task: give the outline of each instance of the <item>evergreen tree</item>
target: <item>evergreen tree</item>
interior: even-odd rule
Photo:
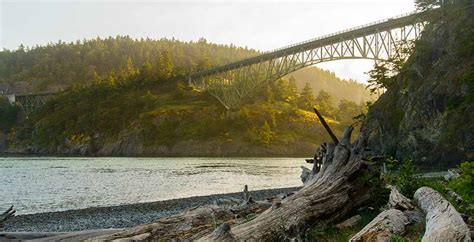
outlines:
[[[199,62],[198,66],[198,70],[204,70],[210,68],[212,66],[211,61],[209,57],[206,53],[202,53],[200,62]]]
[[[266,97],[266,101],[269,103],[274,103],[275,101],[275,96],[272,89],[270,85],[267,85],[266,87],[266,91],[265,93]]]
[[[275,95],[275,99],[286,102],[293,102],[296,98],[298,96],[297,89],[295,90],[289,80],[285,78],[279,78],[273,85],[273,87]],[[295,86],[296,88],[296,84],[294,84]]]
[[[150,81],[155,80],[154,72],[152,64],[148,63],[150,62],[145,62],[140,68],[140,75],[142,79],[146,81]]]
[[[292,75],[289,79],[288,91],[290,102],[291,102],[293,103],[297,101],[299,95],[297,86],[296,81],[296,80]]]
[[[128,57],[126,66],[123,70],[122,68],[121,78],[125,80],[127,80],[131,78],[132,77],[136,76],[139,72],[135,67],[133,61],[130,57]]]
[[[332,96],[326,91],[325,90],[321,90],[318,94],[316,98],[316,105],[323,116],[334,117],[334,113],[333,100]]]
[[[306,83],[300,94],[298,98],[297,103],[299,107],[308,110],[312,110],[313,106],[314,107],[316,100],[313,94],[313,90],[308,81]]]
[[[347,100],[348,99],[343,99],[339,102],[338,106],[338,110],[336,112],[336,117],[338,121],[343,122],[346,124],[345,126],[349,125],[353,120],[353,118],[361,114],[362,112],[362,107],[355,103],[355,102]]]
[[[171,59],[171,55],[169,51],[165,50],[164,49],[161,53],[159,60],[157,64],[157,69],[158,75],[157,75],[159,79],[167,79],[171,77],[172,77],[173,71],[173,64]]]
[[[368,83],[367,87],[371,93],[374,93],[382,89],[384,89],[391,85],[392,81],[392,79],[389,74],[390,71],[388,67],[388,63],[383,62],[375,64],[374,70],[369,71],[369,76]]]

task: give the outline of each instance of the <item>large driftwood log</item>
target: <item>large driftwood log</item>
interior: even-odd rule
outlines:
[[[305,231],[308,225],[313,224],[318,221],[333,221],[343,218],[347,213],[368,200],[371,189],[363,180],[358,178],[364,174],[367,170],[361,158],[362,156],[361,152],[364,145],[363,139],[359,139],[353,147],[350,144],[350,138],[353,127],[349,127],[345,132],[340,143],[336,146],[330,144],[323,158],[323,163],[320,171],[309,180],[304,187],[293,195],[285,199],[277,206],[273,206],[254,219],[246,223],[231,228],[231,232],[236,240],[246,240],[267,241],[296,236]],[[201,240],[213,240],[212,236],[206,236]]]
[[[389,241],[393,235],[403,235],[405,232],[405,227],[408,222],[407,218],[402,211],[394,209],[390,209],[381,213],[368,224],[360,231],[349,240],[352,241]]]
[[[169,217],[160,219],[152,223],[141,225],[115,233],[99,237],[89,238],[92,240],[106,241],[119,240],[138,241],[142,240],[149,241],[160,241],[183,240],[192,240],[211,232],[219,225],[234,218],[234,214],[228,210],[215,205],[211,205],[207,206],[203,206],[187,210],[183,213]]]
[[[421,187],[415,193],[414,198],[419,206],[426,214],[426,222],[425,233],[421,241],[471,241],[469,228],[468,227],[463,220],[461,216],[452,205],[437,192],[429,187]]]

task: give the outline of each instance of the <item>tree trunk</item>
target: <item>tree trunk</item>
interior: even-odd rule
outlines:
[[[414,198],[417,202],[418,205],[426,215],[426,222],[425,233],[421,241],[471,241],[469,228],[468,227],[463,220],[461,216],[452,205],[437,192],[429,187],[421,187],[415,193]]]
[[[328,222],[343,218],[347,213],[368,200],[371,189],[363,180],[358,178],[366,173],[366,167],[361,160],[363,144],[361,137],[352,148],[350,142],[352,127],[349,127],[345,132],[341,141],[337,146],[329,145],[323,158],[323,163],[320,171],[308,180],[303,188],[291,196],[281,201],[280,206],[273,206],[254,219],[246,223],[231,228],[232,236],[237,240],[254,240],[259,241],[263,240],[267,241],[297,236],[303,232],[308,226],[318,221],[324,221]],[[202,240],[212,240],[212,236],[205,236]]]

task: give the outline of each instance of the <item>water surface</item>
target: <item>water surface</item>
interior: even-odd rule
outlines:
[[[299,176],[301,172],[300,166],[305,165],[303,158],[89,158],[9,157],[0,159],[0,210],[4,210],[11,205],[15,205],[18,214],[58,211],[91,207],[147,202],[195,196],[242,191],[244,185],[248,185],[251,190],[297,186],[302,185]]]

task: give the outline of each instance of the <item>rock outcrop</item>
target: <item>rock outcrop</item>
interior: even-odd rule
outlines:
[[[401,159],[412,159],[421,166],[451,166],[456,165],[461,161],[474,157],[474,20],[474,5],[469,1],[458,1],[465,2],[448,7],[438,15],[439,19],[432,24],[427,25],[421,39],[416,44],[415,50],[408,61],[403,67],[395,81],[371,108],[363,128],[364,132],[370,135],[369,146],[378,153],[383,153]]]

